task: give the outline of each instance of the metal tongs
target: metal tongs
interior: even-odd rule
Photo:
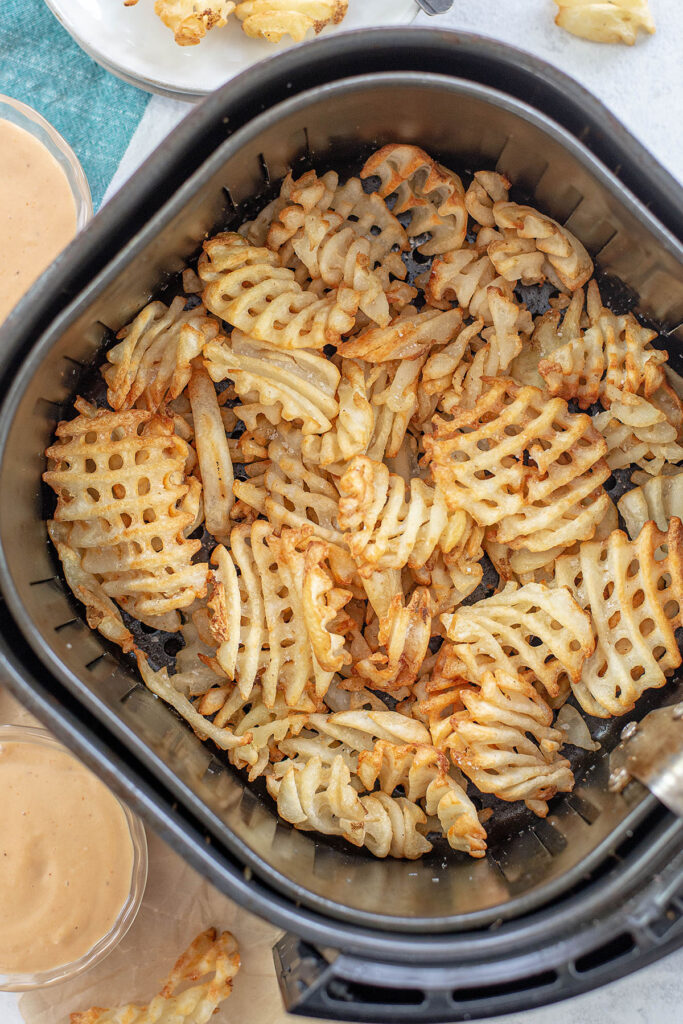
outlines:
[[[428,15],[433,16],[447,12],[453,5],[454,0],[417,0],[418,6]]]
[[[626,725],[622,731],[620,744],[614,750],[610,759],[611,774],[609,780],[609,790],[620,793],[633,778],[645,785],[666,807],[678,816],[683,817],[683,702],[677,704],[652,711],[640,723],[632,722]]]

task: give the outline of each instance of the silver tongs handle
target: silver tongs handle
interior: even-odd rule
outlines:
[[[418,6],[428,15],[433,16],[447,12],[453,5],[454,0],[417,0]]]
[[[639,723],[631,722],[622,730],[621,742],[611,755],[609,787],[611,791],[620,792],[632,778],[637,779],[676,815],[683,818],[683,702],[651,712]]]

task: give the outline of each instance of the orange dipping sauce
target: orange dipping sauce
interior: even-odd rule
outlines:
[[[113,928],[130,893],[134,855],[130,830],[121,805],[103,783],[66,751],[37,743],[2,740],[0,750],[0,974],[37,973],[72,963],[83,956]]]
[[[76,234],[77,218],[76,203],[66,175],[59,163],[43,144],[27,131],[5,119],[0,119],[0,325],[31,285]]]

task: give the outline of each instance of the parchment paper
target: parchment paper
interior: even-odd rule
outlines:
[[[271,949],[281,933],[275,928],[243,910],[219,892],[191,868],[148,828],[149,870],[145,895],[137,917],[126,936],[104,961],[70,982],[20,996],[19,1008],[26,1024],[69,1024],[69,1013],[94,1006],[111,1007],[131,1002],[147,1003],[158,990],[178,957],[198,933],[210,926],[233,932],[239,944],[242,966],[235,980],[233,992],[212,1019],[212,1024],[314,1024],[311,1019],[286,1015],[283,1009],[274,970]],[[40,725],[0,686],[0,724]]]

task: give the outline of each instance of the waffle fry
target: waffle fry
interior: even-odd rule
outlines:
[[[488,288],[494,288],[510,301],[514,300],[513,285],[498,273],[486,253],[482,255],[472,248],[462,248],[434,260],[426,285],[425,292],[429,305],[441,309],[448,308],[454,301],[473,318],[482,319],[485,324],[492,325],[493,319],[488,299]],[[516,329],[523,330],[531,326],[528,313],[521,309]]]
[[[500,593],[470,606],[460,608],[452,615],[442,617],[448,637],[453,644],[452,656],[460,662],[459,673],[462,678],[480,684],[486,672],[500,670],[541,683],[547,693],[556,697],[564,675],[576,684],[581,677],[582,666],[594,650],[595,644],[589,618],[567,589],[560,587],[552,589],[543,584],[529,583],[522,587],[509,582]]]
[[[164,628],[179,629],[178,609],[185,608],[206,592],[206,565],[191,562],[201,542],[188,540],[182,534],[194,524],[201,488],[184,482],[184,466],[189,447],[174,434],[171,421],[144,411],[113,412],[97,410],[78,399],[76,419],[60,423],[56,429],[57,441],[46,452],[51,468],[42,477],[59,496],[54,519],[69,530],[62,542],[79,553],[82,570],[101,579],[101,591],[134,617],[158,626],[160,616],[167,616]]]
[[[495,227],[495,218],[493,212],[494,203],[507,201],[509,190],[512,183],[503,175],[489,171],[479,171],[474,173],[473,179],[465,194],[465,206],[470,217],[479,225],[491,228]]]
[[[352,595],[336,587],[324,564],[327,554],[326,545],[313,541],[310,531],[283,530],[278,538],[269,523],[258,520],[250,526],[236,526],[229,539],[234,558],[223,548],[217,548],[211,557],[218,570],[214,577],[210,606],[212,632],[218,645],[216,660],[228,678],[235,679],[243,697],[248,699],[259,672],[264,701],[267,707],[273,707],[279,687],[289,707],[299,705],[305,691],[311,690],[318,699],[323,697],[334,673],[350,658],[343,650],[343,638],[329,630],[328,626]]]
[[[345,342],[339,350],[345,358],[359,358],[371,363],[382,363],[395,360],[411,360],[423,355],[434,345],[447,343],[462,323],[462,315],[458,309],[441,312],[431,309],[427,309],[410,316],[401,315],[386,327],[369,328],[357,336]]]
[[[590,613],[596,637],[595,651],[585,664],[581,676],[572,680],[572,689],[583,710],[597,717],[622,715],[631,710],[646,689],[665,685],[667,676],[682,662],[674,632],[683,622],[683,529],[680,518],[670,518],[667,533],[660,532],[653,521],[647,522],[636,539],[630,542],[623,532],[616,530],[604,541],[582,543],[576,555],[566,555],[556,561],[555,585],[570,588],[580,606]]]
[[[443,496],[438,488],[434,489],[418,478],[410,480],[410,495],[406,499],[406,484],[402,477],[390,473],[386,465],[358,455],[349,464],[338,483],[340,496],[338,523],[361,575],[368,575],[379,569],[419,568],[425,565],[439,544],[447,553],[453,545],[450,533],[453,528]]]
[[[567,342],[539,362],[539,370],[551,394],[568,399],[576,398],[581,408],[585,409],[599,400],[608,408],[616,391],[636,394],[641,391],[648,398],[664,383],[664,372],[662,365],[667,359],[667,353],[652,348],[651,341],[657,337],[656,332],[642,327],[631,314],[619,318],[603,307],[596,282],[591,280],[588,288],[587,309],[590,326],[585,332],[567,337]]]
[[[570,413],[562,399],[549,399],[537,388],[519,386],[509,379],[483,379],[489,388],[471,409],[456,412],[451,422],[435,419],[435,434],[425,436],[424,443],[435,481],[441,487],[450,509],[466,508],[479,524],[497,528],[490,532],[492,540],[533,551],[547,551],[558,545],[566,546],[592,536],[610,501],[601,488],[610,471],[603,457],[606,445],[588,416]]]
[[[553,712],[528,681],[504,671],[485,672],[479,689],[464,689],[460,696],[465,709],[453,715],[453,732],[449,740],[449,753],[454,762],[482,792],[492,793],[504,801],[524,800],[528,808],[541,817],[548,814],[547,801],[558,792],[571,792],[575,783],[569,762],[558,754],[564,738],[560,731],[552,727]]]
[[[210,376],[202,366],[193,370],[188,387],[188,392],[193,418],[195,444],[202,480],[205,524],[208,531],[218,542],[226,542],[230,529],[230,513],[233,503],[233,471],[227,439],[215,391]]]
[[[313,290],[306,290],[296,281],[294,271],[279,265],[278,257],[268,249],[251,246],[242,236],[234,233],[224,233],[204,242],[204,253],[198,264],[198,274],[206,285],[202,297],[207,309],[259,341],[264,341],[283,349],[321,349],[327,344],[339,344],[341,336],[353,330],[360,297],[351,289],[343,287],[320,299]]]
[[[70,1024],[163,1024],[207,1024],[222,1002],[231,995],[233,980],[241,965],[237,943],[230,932],[217,933],[216,929],[210,928],[196,937],[176,963],[158,994],[145,1006],[131,1004],[115,1009],[94,1008],[70,1014]]]
[[[610,408],[594,417],[595,426],[602,434],[607,444],[606,462],[611,470],[636,465],[653,476],[658,475],[666,464],[679,462],[683,457],[683,448],[679,442],[680,429],[677,423],[670,420],[666,413],[671,414],[666,394],[662,396],[664,401],[659,398],[660,392],[655,393],[649,401],[640,395],[619,392],[616,388],[608,388]],[[680,409],[680,399],[676,404]]]
[[[407,604],[400,593],[392,598],[387,611],[381,616],[378,640],[380,647],[385,647],[385,652],[378,651],[356,663],[355,668],[359,675],[368,681],[369,686],[393,693],[405,686],[410,686],[417,677],[427,652],[431,633],[431,596],[425,588],[416,588]]]
[[[311,29],[317,34],[327,25],[340,23],[345,16],[348,8],[348,0],[244,0],[236,4],[235,13],[242,23],[242,27],[247,36],[254,38],[262,38],[269,42],[278,43],[287,35],[295,42],[301,42]]]
[[[370,444],[375,426],[375,413],[368,397],[368,387],[366,377],[366,369],[360,361],[341,359],[341,377],[337,389],[338,413],[331,429],[323,434],[306,436],[302,440],[302,457],[306,463],[322,467],[335,475],[341,475],[347,462],[355,456],[366,452]]]
[[[114,410],[133,408],[136,404],[155,412],[165,402],[171,401],[180,395],[190,379],[192,360],[201,354],[204,345],[219,334],[219,324],[207,315],[203,305],[184,311],[185,299],[178,297],[167,307],[161,302],[150,302],[131,323],[118,332],[119,343],[106,352],[108,364],[101,369],[107,386],[107,400]]]
[[[423,800],[427,815],[435,815],[451,848],[465,852],[474,857],[483,857],[486,849],[486,831],[480,823],[474,806],[456,780],[448,775],[448,760],[432,746],[396,746],[379,739],[371,752],[361,752],[358,761],[358,776],[367,790],[372,790],[378,780],[381,793],[391,795],[398,786],[402,786],[408,800],[416,803]]]
[[[559,8],[555,21],[557,25],[574,35],[594,42],[634,44],[640,29],[650,34],[655,33],[655,26],[647,0],[577,0],[555,0]]]
[[[360,175],[362,179],[377,175],[381,179],[379,194],[383,199],[396,192],[397,196],[393,210],[395,214],[410,213],[408,232],[412,238],[429,232],[430,238],[417,248],[425,255],[434,255],[460,248],[465,238],[467,227],[467,214],[464,189],[458,175],[432,160],[427,153],[415,146],[403,145],[390,145],[382,148],[367,160]]]
[[[258,512],[267,516],[272,525],[278,529],[287,526],[295,529],[311,526],[316,536],[329,543],[341,547],[345,546],[343,535],[338,526],[338,493],[335,487],[320,471],[306,467],[299,456],[292,452],[279,440],[273,440],[268,447],[269,463],[264,475],[245,482],[235,480],[234,489],[235,496]]]
[[[199,5],[193,0],[155,0],[154,11],[174,34],[175,42],[181,46],[198,45],[210,29],[223,27],[227,22],[229,15],[237,8],[233,0],[205,0]],[[134,5],[138,0],[126,0],[127,5]]]
[[[234,330],[229,345],[218,341],[209,343],[204,350],[205,363],[212,379],[218,382],[230,377],[241,400],[240,416],[253,430],[260,415],[276,426],[283,420],[300,423],[303,435],[328,432],[339,410],[336,395],[340,374],[332,362],[316,353],[303,349],[284,351],[274,346],[248,338],[242,332]]]
[[[499,261],[499,247],[506,243],[493,242],[488,248],[489,257],[502,276],[509,280],[519,280],[524,272],[530,254],[528,243],[532,243],[535,251],[543,255],[544,259],[535,280],[540,282],[547,278],[560,290],[574,291],[585,284],[593,274],[593,264],[589,255],[579,240],[569,231],[551,218],[542,215],[531,207],[504,201],[493,204],[493,215],[497,227],[503,231],[512,233],[505,241],[513,239],[518,244],[519,260],[519,277],[513,254],[503,247],[502,254],[508,257]],[[523,283],[533,283],[529,274]],[[502,268],[504,263],[506,272]]]
[[[652,520],[661,532],[667,532],[669,520],[674,516],[683,519],[683,467],[672,467],[676,470],[673,475],[663,475],[650,477],[644,484],[627,492],[617,501],[617,506],[624,521],[631,540],[635,540],[646,522]]]

